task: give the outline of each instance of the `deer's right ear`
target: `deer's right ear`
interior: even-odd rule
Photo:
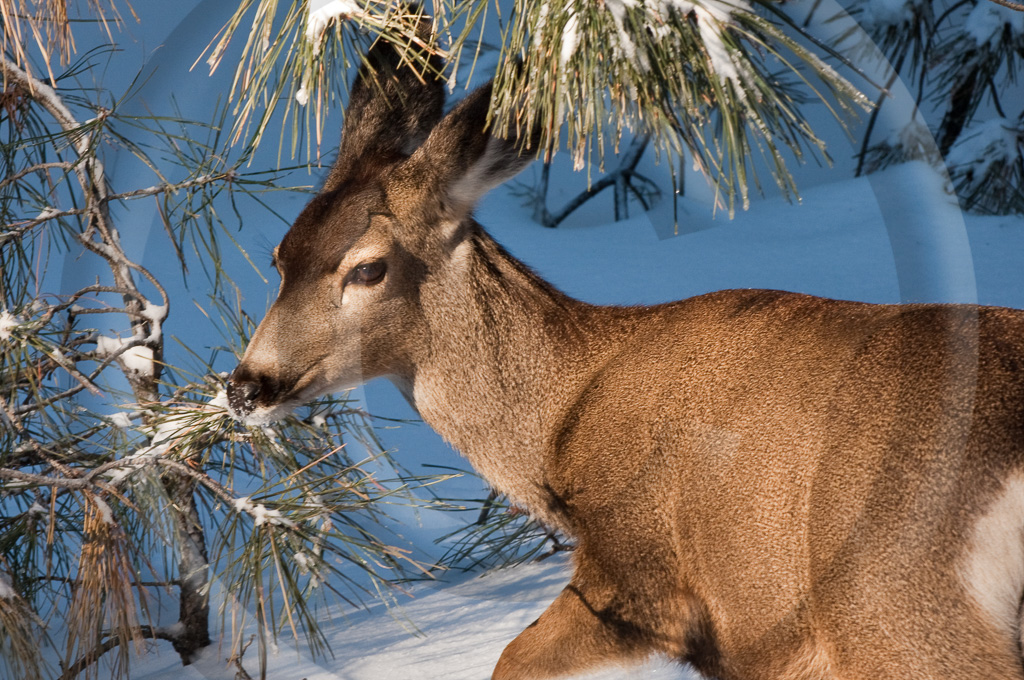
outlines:
[[[507,139],[492,134],[488,127],[488,117],[492,88],[490,83],[472,92],[437,124],[421,147],[397,170],[392,179],[389,193],[398,200],[393,201],[396,210],[404,207],[412,211],[427,211],[428,215],[409,215],[414,223],[439,209],[450,218],[459,219],[470,212],[479,198],[492,188],[516,175],[534,160],[539,142],[539,127],[517,136],[515,132]]]
[[[445,95],[442,77],[443,63],[438,55],[421,51],[419,55],[423,63],[409,62],[394,45],[379,39],[368,52],[351,89],[346,109],[339,154],[324,185],[324,191],[330,191],[352,178],[411,154],[427,137],[441,116]],[[419,21],[418,35],[424,43],[430,42],[431,20],[422,16]],[[409,56],[416,56],[412,48],[405,51]]]

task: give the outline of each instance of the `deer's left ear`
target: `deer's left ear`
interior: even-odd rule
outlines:
[[[345,181],[363,173],[372,173],[376,164],[383,165],[410,154],[428,137],[430,131],[441,117],[445,95],[442,77],[443,63],[440,57],[422,50],[419,56],[424,63],[411,63],[404,58],[417,56],[412,48],[404,55],[391,43],[380,40],[369,51],[350,91],[338,157],[324,185],[323,191],[335,189]],[[430,19],[422,16],[417,32],[423,41],[430,41]]]
[[[427,139],[395,173],[389,187],[391,195],[400,197],[396,204],[434,209],[439,208],[449,217],[460,218],[471,211],[478,200],[491,189],[516,175],[534,160],[537,148],[536,139],[516,138],[506,139],[492,135],[487,128],[487,115],[490,103],[492,88],[490,83],[471,93],[434,127]]]

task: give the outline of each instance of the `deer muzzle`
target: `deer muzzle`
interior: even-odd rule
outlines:
[[[228,379],[227,390],[228,405],[233,415],[237,418],[246,418],[259,408],[271,408],[279,404],[283,389],[281,382],[268,376],[257,374],[247,369],[244,363],[238,366]]]

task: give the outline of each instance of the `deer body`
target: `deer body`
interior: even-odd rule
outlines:
[[[339,160],[320,195],[306,208],[275,253],[282,289],[230,381],[228,402],[239,417],[264,420],[320,393],[383,375],[394,381],[428,423],[456,446],[496,489],[578,540],[571,583],[541,617],[506,648],[494,672],[495,680],[555,678],[656,653],[667,654],[721,680],[1023,679],[1020,608],[1024,590],[1024,313],[1010,309],[944,305],[889,306],[837,301],[778,291],[724,291],[653,307],[600,307],[573,300],[551,287],[499,247],[469,215],[477,196],[524,165],[514,146],[484,132],[487,88],[473,94],[440,121],[439,84],[412,78],[384,45],[373,56],[387,81],[371,91],[365,69],[352,91]],[[385,120],[407,131],[391,140],[380,127]]]

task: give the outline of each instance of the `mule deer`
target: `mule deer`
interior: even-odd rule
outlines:
[[[769,290],[729,290],[651,307],[598,307],[565,296],[503,250],[470,216],[478,197],[528,164],[515,143],[486,132],[490,86],[479,88],[442,117],[443,85],[429,76],[422,81],[383,43],[370,51],[378,80],[364,67],[352,88],[338,157],[320,193],[303,210],[274,253],[281,289],[229,381],[229,404],[237,417],[259,422],[273,419],[315,396],[379,376],[389,377],[429,424],[454,445],[493,485],[546,524],[573,535],[578,543],[571,582],[540,618],[505,648],[492,677],[499,680],[554,678],[659,653],[690,663],[708,677],[728,679],[1022,679],[1021,606],[1024,589],[1024,313],[1010,309],[956,305],[872,305]]]

